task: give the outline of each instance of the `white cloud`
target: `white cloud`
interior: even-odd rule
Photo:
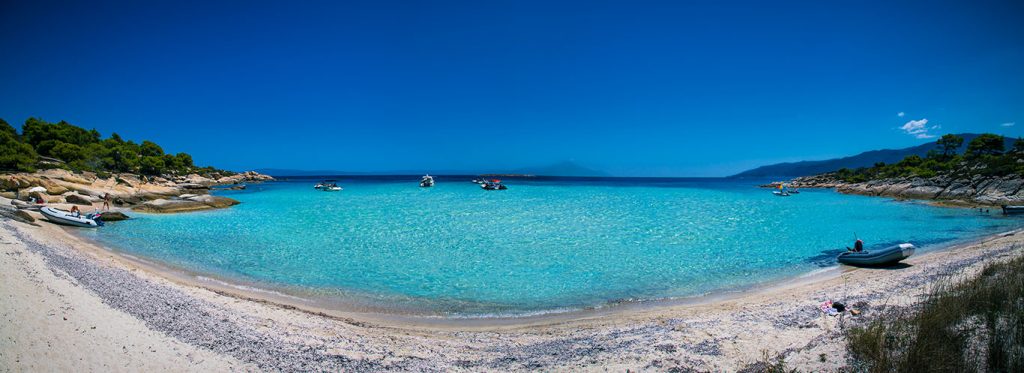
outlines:
[[[928,133],[929,130],[938,128],[938,126],[927,127],[928,119],[924,118],[919,120],[913,120],[909,121],[899,128],[909,135],[911,135],[918,139],[923,139],[934,138],[935,136]]]
[[[1004,127],[1011,127],[1015,125],[1017,123],[1013,122],[1009,122],[1005,123],[1002,123],[1001,126]]]
[[[905,116],[905,112],[904,112],[900,111],[902,112],[897,113],[897,116],[902,118],[903,117]]]

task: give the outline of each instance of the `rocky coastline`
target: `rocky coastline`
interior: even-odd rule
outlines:
[[[232,198],[209,195],[210,189],[244,189],[244,183],[256,183],[275,180],[270,176],[251,171],[230,175],[213,174],[205,176],[194,174],[179,176],[145,176],[125,173],[102,175],[90,172],[73,173],[62,169],[50,169],[31,173],[0,174],[0,197],[12,200],[11,204],[23,209],[31,199],[51,204],[90,206],[102,204],[104,196],[109,194],[112,207],[137,211],[159,213],[185,212],[228,207],[240,203]]]
[[[951,204],[957,204],[969,206],[985,206],[1024,205],[1024,178],[1020,174],[1001,177],[992,177],[974,176],[968,179],[951,177],[942,175],[929,178],[916,177],[883,179],[852,183],[839,179],[835,173],[818,175],[799,177],[785,183],[791,188],[831,188],[841,193],[874,196],[880,196],[904,199],[931,200]],[[775,182],[761,186],[766,187],[777,187],[781,182]]]

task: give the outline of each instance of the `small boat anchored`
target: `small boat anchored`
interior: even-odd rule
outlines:
[[[336,180],[324,180],[314,186],[314,189],[322,191],[340,191],[344,189],[336,184]]]
[[[435,181],[433,177],[429,175],[424,175],[419,183],[420,188],[421,187],[432,187],[435,185]]]
[[[913,255],[916,249],[915,245],[908,243],[904,243],[880,249],[874,250],[854,251],[850,251],[842,253],[837,257],[837,261],[843,264],[859,266],[878,266],[890,264],[894,264]]]
[[[1024,205],[1002,205],[1001,207],[1004,215],[1009,215],[1024,214]]]
[[[74,212],[58,209],[47,206],[39,208],[40,213],[48,220],[55,223],[65,225],[89,228],[95,228],[105,225],[100,218],[102,213],[92,213],[84,215],[78,212]]]
[[[792,194],[797,194],[800,192],[796,190],[790,191],[784,183],[780,183],[776,191],[772,191],[775,196],[786,197],[791,195]]]
[[[495,179],[490,180],[486,180],[480,184],[481,188],[485,190],[504,190],[508,189],[507,186],[501,183],[501,180]]]

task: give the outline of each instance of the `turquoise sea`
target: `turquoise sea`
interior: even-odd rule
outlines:
[[[483,191],[467,177],[438,177],[435,188],[419,188],[417,176],[338,178],[344,192],[314,191],[312,178],[250,185],[247,191],[219,192],[243,203],[230,209],[184,214],[135,214],[133,219],[81,233],[113,249],[206,276],[361,308],[394,313],[471,317],[524,315],[599,307],[613,303],[687,297],[785,279],[836,266],[835,255],[858,236],[871,248],[912,241],[922,253],[951,243],[1021,226],[1022,221],[968,209],[943,208],[882,198],[844,195],[825,190],[805,190],[791,197],[777,197],[749,180],[697,179],[595,179],[539,178],[505,180],[508,191]]]

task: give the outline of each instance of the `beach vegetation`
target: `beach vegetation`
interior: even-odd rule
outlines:
[[[878,372],[914,372],[918,371],[939,372],[1024,372],[1024,288],[1024,258],[1019,257],[1011,261],[987,265],[976,277],[965,279],[949,279],[934,286],[922,302],[914,306],[878,316],[866,324],[849,329],[846,334],[852,367],[855,371]]]
[[[1024,175],[1024,140],[1017,140],[1010,151],[1006,151],[1003,137],[995,134],[982,134],[970,141],[962,155],[957,150],[963,146],[964,138],[950,134],[941,137],[936,143],[937,147],[924,156],[910,155],[898,162],[891,164],[879,162],[870,167],[865,167],[854,169],[844,168],[835,172],[836,177],[843,181],[853,183],[882,179],[915,177],[928,178],[939,176],[948,176],[954,178],[970,178],[976,175],[987,177],[998,177],[1010,175]]]
[[[78,172],[85,171],[107,174],[118,172],[155,176],[162,175],[180,175],[192,173],[230,175],[234,173],[210,167],[197,167],[194,163],[192,156],[186,153],[169,154],[157,143],[146,140],[139,143],[123,139],[117,132],[104,139],[96,129],[87,130],[64,121],[53,123],[35,117],[25,120],[20,133],[11,125],[0,119],[0,170],[11,171],[31,172],[38,168],[58,167]],[[61,162],[42,162],[40,157],[52,158]]]

